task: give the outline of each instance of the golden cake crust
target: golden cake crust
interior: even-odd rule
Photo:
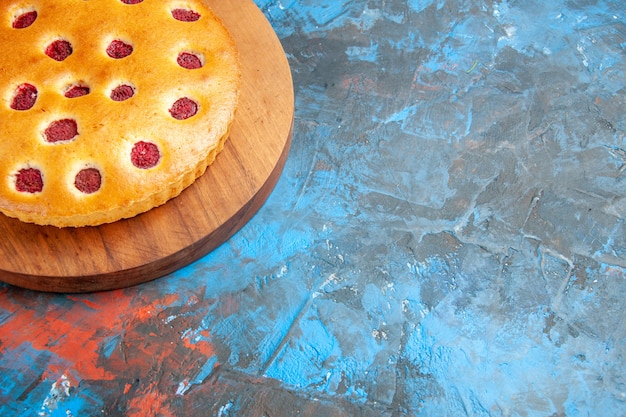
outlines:
[[[234,117],[239,93],[241,73],[235,45],[228,32],[211,11],[199,0],[141,1],[136,4],[126,4],[120,0],[79,1],[71,0],[14,0],[4,9],[0,27],[0,93],[3,100],[0,104],[0,212],[23,221],[60,227],[97,225],[131,217],[164,203],[177,195],[203,173],[223,146]],[[159,150],[155,166],[138,166],[132,155],[134,146],[141,142]],[[53,141],[48,132],[55,122],[73,120],[78,134]],[[84,170],[99,172],[100,182],[95,191],[77,186],[77,175]],[[24,170],[41,173],[42,191],[25,190],[20,186]],[[197,107],[196,114],[173,117],[171,110],[178,99],[190,99]],[[24,84],[36,87],[36,99],[33,106],[24,110],[30,104],[15,103]],[[132,47],[132,53],[122,58],[110,57],[106,50],[116,40]],[[49,46],[58,41],[71,44],[71,54],[62,60],[50,55]],[[132,88],[132,97],[117,101],[112,98],[115,88],[124,85]],[[175,10],[193,11],[200,17],[196,20],[182,21],[175,18]],[[34,11],[37,18],[27,27],[15,29],[16,21]],[[72,86],[87,87],[89,94],[71,98],[64,95]],[[194,57],[196,67],[187,68],[177,61],[182,52]]]

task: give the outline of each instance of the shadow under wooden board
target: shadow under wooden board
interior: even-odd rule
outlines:
[[[273,189],[283,169],[291,141],[294,107],[294,93],[289,65],[279,40],[262,13],[251,0],[226,1],[205,0],[233,35],[240,53],[243,77],[240,102],[230,136],[223,150],[206,172],[179,196],[162,206],[130,219],[96,227],[72,228],[63,229],[27,224],[0,214],[0,280],[21,287],[50,292],[86,292],[121,288],[149,281],[174,271],[202,257],[223,243],[246,223],[263,204]]]

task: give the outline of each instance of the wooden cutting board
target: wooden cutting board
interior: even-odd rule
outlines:
[[[161,206],[134,218],[96,227],[60,229],[23,223],[0,214],[0,280],[14,285],[37,290],[57,292],[85,292],[121,288],[152,280],[176,270],[198,259],[223,243],[253,216],[269,196],[283,169],[290,145],[294,110],[294,93],[289,65],[278,38],[260,10],[249,0],[206,0],[233,35],[240,51],[243,79],[240,102],[230,137],[224,149],[202,177],[178,197]]]

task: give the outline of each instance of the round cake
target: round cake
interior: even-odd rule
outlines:
[[[162,204],[179,194],[202,174],[222,149],[234,117],[240,89],[241,73],[235,44],[227,30],[201,0],[10,0],[3,6],[0,30],[0,88],[4,99],[0,106],[0,212],[26,222],[61,227],[93,226],[135,216]]]

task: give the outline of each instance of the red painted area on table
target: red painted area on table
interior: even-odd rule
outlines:
[[[129,401],[128,407],[125,413],[126,417],[139,417],[150,416],[171,417],[176,417],[167,403],[171,400],[171,394],[160,392],[156,383],[151,383],[141,394],[134,397]]]
[[[98,353],[101,334],[99,330],[105,328],[113,332],[121,326],[120,317],[131,309],[129,297],[116,297],[114,293],[100,295],[98,302],[83,299],[81,303],[71,303],[67,309],[55,307],[40,311],[33,309],[27,310],[23,308],[27,303],[13,303],[3,306],[10,313],[19,313],[10,315],[0,328],[5,337],[0,348],[0,354],[13,350],[25,343],[30,343],[35,350],[52,352],[58,359],[48,365],[47,373],[55,380],[68,371],[66,366],[60,359],[72,364],[72,374],[84,379],[110,380],[115,378],[115,374],[108,371],[98,364]],[[10,301],[9,297],[2,297],[2,300]],[[37,322],[42,325],[33,326]]]
[[[79,297],[68,295],[67,297],[68,299],[76,302],[85,304],[88,307],[94,309],[94,310],[99,308],[99,304],[96,303],[88,299],[83,297]]]
[[[181,383],[196,381],[199,370],[217,354],[210,340],[210,333],[201,322],[215,301],[195,294],[187,295],[183,301],[180,294],[159,295],[122,290],[85,295],[49,296],[18,291],[8,294],[8,288],[0,292],[0,310],[7,311],[6,319],[0,326],[0,332],[3,336],[0,345],[0,355],[17,350],[26,343],[37,351],[51,355],[37,384],[51,384],[63,377],[67,379],[72,387],[79,387],[82,381],[101,381],[121,387],[113,404],[126,410],[126,416],[141,416],[151,409],[166,417],[175,415],[169,410],[172,397]],[[40,301],[27,298],[30,296],[39,297]],[[204,294],[201,288],[197,294]]]

